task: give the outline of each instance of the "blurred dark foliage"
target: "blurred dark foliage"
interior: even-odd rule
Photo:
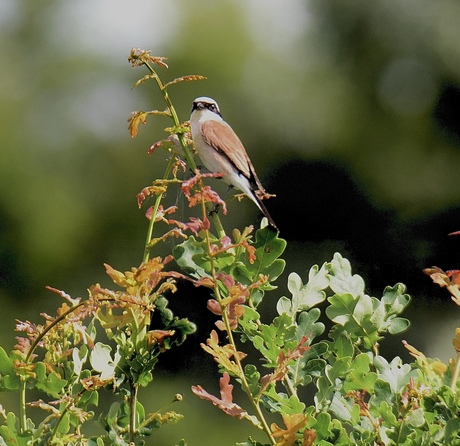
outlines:
[[[446,83],[442,89],[436,104],[433,115],[437,124],[448,140],[460,147],[460,86],[453,83]]]

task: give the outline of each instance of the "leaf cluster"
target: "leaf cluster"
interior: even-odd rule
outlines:
[[[410,321],[400,316],[411,300],[402,284],[386,287],[379,298],[367,295],[363,278],[352,273],[350,263],[337,252],[331,262],[311,268],[306,283],[295,273],[290,274],[288,281],[289,297],[284,296],[279,299],[277,305],[278,316],[268,324],[262,323],[257,309],[248,304],[235,329],[243,342],[251,342],[260,354],[261,364],[244,364],[242,377],[235,369],[235,363],[230,368],[218,353],[218,346],[214,345],[213,355],[223,373],[234,377],[241,383],[248,382],[251,400],[266,411],[280,416],[282,424],[274,423],[270,425],[270,444],[285,445],[413,445],[458,444],[458,418],[460,400],[457,394],[457,385],[449,387],[454,369],[438,361],[429,359],[405,342],[406,348],[417,361],[406,364],[399,356],[388,360],[379,354],[379,343],[385,336],[400,334],[408,328]],[[200,388],[194,392],[203,399],[208,399],[223,410],[231,404],[238,405],[229,398],[227,380],[224,386],[221,382],[221,392],[227,393],[225,404]],[[325,325],[320,321],[321,309],[326,304],[324,314],[329,320],[330,329],[325,337]],[[306,388],[313,396],[309,402],[302,397],[305,393]],[[244,445],[261,445],[250,438]],[[246,413],[243,407],[238,406],[240,412]],[[249,412],[246,417],[253,421]]]
[[[175,290],[175,279],[178,275],[163,270],[168,260],[157,257],[123,274],[106,264],[107,273],[121,290],[115,291],[95,285],[90,288],[88,300],[73,299],[63,292],[56,290],[65,300],[54,317],[45,314],[45,324],[37,325],[27,321],[18,323],[16,329],[24,334],[10,354],[0,347],[0,391],[18,391],[24,400],[20,417],[11,412],[7,414],[3,411],[5,422],[0,428],[0,437],[5,445],[30,444],[125,444],[148,435],[163,424],[177,421],[181,417],[173,412],[146,414],[142,404],[134,398],[139,387],[148,385],[152,380],[152,373],[161,353],[183,343],[188,335],[196,330],[194,324],[185,319],[176,318],[168,308],[166,296]],[[99,422],[107,433],[94,438],[86,439],[82,429],[84,423],[94,417],[102,389],[109,389],[118,400],[113,403],[106,415],[101,414]],[[32,390],[39,391],[44,399],[28,402],[27,406],[40,408],[46,415],[37,425],[26,416],[26,394]],[[159,311],[161,323],[158,327],[151,327],[151,315]],[[100,338],[109,339],[103,343]]]

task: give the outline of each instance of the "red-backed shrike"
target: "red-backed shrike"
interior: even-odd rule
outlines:
[[[254,168],[241,141],[231,127],[223,119],[216,101],[207,97],[198,97],[193,103],[190,121],[193,142],[200,158],[206,168],[213,173],[221,173],[223,181],[241,191],[251,199],[259,208],[273,228],[278,229],[263,203],[260,197],[269,197],[257,176]]]

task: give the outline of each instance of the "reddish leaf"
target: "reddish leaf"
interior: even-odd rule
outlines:
[[[217,279],[221,281],[224,286],[228,289],[229,289],[235,285],[235,282],[233,276],[229,275],[230,274],[218,273],[216,277],[217,277]]]
[[[303,439],[302,446],[309,446],[313,445],[316,438],[316,434],[314,430],[312,429],[306,429],[303,434]]]
[[[157,141],[157,142],[151,145],[148,151],[148,155],[152,155],[156,149],[162,146],[163,145],[163,141]]]
[[[460,270],[450,270],[446,271],[447,276],[451,279],[452,282],[457,285],[460,285]]]
[[[169,87],[174,84],[187,81],[206,80],[206,77],[199,75],[187,75],[174,79],[174,80],[167,83],[164,87],[165,89]]]
[[[208,219],[207,218],[203,221],[198,218],[194,217],[189,217],[190,222],[186,223],[171,219],[167,221],[170,224],[174,224],[180,228],[184,230],[191,230],[195,235],[199,235],[200,230],[205,230],[209,229],[210,224]]]
[[[286,376],[289,370],[288,367],[290,362],[299,358],[303,356],[310,347],[306,344],[309,337],[303,336],[297,346],[292,350],[288,350],[287,352],[281,351],[277,359],[277,364],[275,369],[273,373],[268,374],[262,377],[260,381],[261,385],[260,393],[263,393],[268,386],[273,382],[280,381]]]
[[[436,283],[442,287],[448,286],[450,284],[450,280],[448,276],[443,270],[439,268],[434,266],[434,267],[424,269],[423,272],[426,274],[430,276],[434,283]]]
[[[209,277],[204,276],[197,280],[194,283],[196,287],[202,286],[210,288],[214,288],[214,281]]]
[[[202,399],[210,401],[225,413],[233,417],[240,419],[246,418],[247,419],[257,426],[259,426],[259,422],[255,417],[251,416],[243,409],[232,400],[233,396],[232,397],[233,385],[229,384],[230,378],[228,373],[226,371],[220,379],[220,391],[221,399],[207,392],[200,386],[192,386],[192,392]]]
[[[278,446],[293,446],[296,442],[298,438],[297,434],[301,429],[305,427],[307,420],[307,416],[303,414],[283,414],[282,416],[286,429],[281,428],[275,423],[271,424],[271,428],[274,438],[279,439],[276,444]],[[303,445],[308,445],[308,443],[303,443]]]
[[[167,139],[158,141],[151,145],[148,151],[148,155],[152,155],[156,149],[160,148],[160,147],[166,150],[168,150],[172,149],[176,145],[174,140],[170,138]]]
[[[140,208],[147,197],[151,195],[158,195],[163,193],[167,191],[167,187],[163,185],[152,185],[150,186],[144,187],[137,195],[137,199],[138,207]]]
[[[136,137],[138,133],[138,128],[141,123],[144,124],[146,123],[147,113],[142,111],[138,111],[136,112],[132,112],[132,116],[128,120],[129,124],[128,129],[130,134],[132,138]]]
[[[219,343],[219,338],[217,332],[213,329],[208,340],[207,338],[206,344],[201,343],[201,347],[208,353],[212,355],[215,361],[219,364],[226,370],[237,376],[240,374],[240,370],[233,358],[237,358],[241,361],[247,355],[244,353],[236,350],[234,346],[231,344],[220,346]]]
[[[116,270],[109,265],[104,263],[106,270],[107,275],[114,281],[114,283],[122,287],[127,287],[129,286],[133,283],[127,279],[126,275],[121,272],[117,270]]]
[[[218,315],[222,315],[222,310],[220,304],[214,299],[209,299],[207,302],[207,307],[213,314]]]

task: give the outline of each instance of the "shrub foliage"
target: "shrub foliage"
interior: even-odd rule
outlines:
[[[17,344],[9,354],[0,346],[0,391],[17,393],[20,413],[7,412],[1,407],[0,445],[119,445],[140,444],[164,424],[177,422],[182,416],[168,408],[147,414],[138,398],[138,388],[149,385],[161,354],[187,341],[187,336],[195,331],[194,322],[175,316],[168,306],[168,296],[176,291],[176,280],[183,279],[210,290],[208,309],[219,318],[202,348],[213,357],[220,372],[220,395],[213,395],[197,383],[191,391],[232,417],[248,422],[265,433],[266,445],[460,445],[460,400],[458,392],[459,357],[448,364],[428,358],[408,343],[404,343],[414,362],[406,363],[400,357],[386,358],[379,353],[379,343],[386,336],[405,332],[410,321],[400,316],[411,301],[402,283],[386,287],[380,297],[368,296],[363,278],[353,273],[349,261],[336,253],[331,261],[311,268],[305,282],[296,272],[287,276],[289,295],[277,298],[275,319],[264,322],[258,309],[267,294],[276,291],[275,281],[283,273],[286,242],[270,227],[235,229],[227,233],[215,208],[226,214],[226,204],[210,186],[218,174],[202,173],[197,169],[188,123],[180,121],[169,96],[169,89],[179,83],[202,80],[203,76],[185,76],[164,83],[156,70],[168,68],[164,58],[151,56],[150,52],[134,49],[128,58],[132,66],[149,70],[134,86],[153,80],[164,97],[166,109],[134,112],[129,121],[129,132],[135,138],[141,125],[156,114],[169,117],[172,125],[166,129],[167,137],[151,146],[148,154],[170,158],[163,177],[142,189],[137,198],[139,207],[150,201],[146,214],[149,222],[142,264],[123,273],[105,264],[115,289],[92,285],[86,298],[73,298],[62,291],[50,288],[64,300],[54,316],[44,314],[42,324],[19,320]],[[445,272],[436,267],[426,270],[433,280],[450,291],[457,306],[460,302],[458,271]],[[177,220],[178,206],[164,207],[164,195],[170,188],[181,189],[192,214],[187,221]],[[172,238],[177,239],[173,251],[164,258],[151,255],[157,245]],[[114,400],[106,412],[97,407],[102,389],[109,389]],[[103,429],[100,436],[86,437],[85,424],[95,419]],[[240,385],[247,397],[245,401],[233,401],[233,385]],[[249,344],[259,353],[258,363],[251,363],[244,350]],[[32,421],[28,415],[29,406],[41,409],[42,418]],[[263,446],[250,437],[238,446]],[[453,341],[456,352],[460,351],[460,328]],[[30,400],[31,391],[42,396],[37,400]],[[177,394],[172,402],[183,398]]]

